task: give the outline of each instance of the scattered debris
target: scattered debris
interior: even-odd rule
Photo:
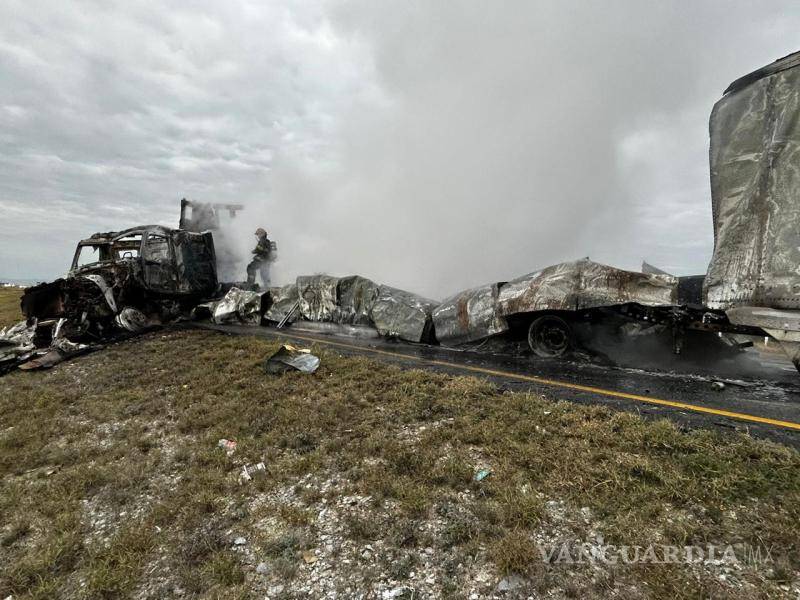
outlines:
[[[254,465],[244,465],[239,477],[239,483],[242,484],[252,480],[257,477],[261,478],[266,477],[266,467],[264,462],[260,462]]]
[[[237,442],[233,440],[223,439],[218,440],[218,447],[219,447],[225,450],[228,456],[232,456],[235,451],[237,446]]]
[[[491,474],[491,470],[487,469],[481,469],[476,472],[474,479],[477,482],[483,481],[485,479]]]
[[[29,326],[24,321],[0,331],[0,374],[1,374],[30,358],[34,356],[36,349],[34,342],[35,326]]]
[[[265,371],[269,374],[281,374],[292,370],[296,370],[306,373],[314,373],[318,368],[320,364],[320,358],[310,353],[310,349],[299,349],[291,345],[285,344],[280,349],[267,359],[264,365]]]
[[[711,384],[712,389],[716,391],[723,391],[726,387],[724,383],[720,381],[713,381]]]
[[[293,316],[300,307],[300,300],[295,302],[295,303],[277,325],[277,329],[282,329]]]

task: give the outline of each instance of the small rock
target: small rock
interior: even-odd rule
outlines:
[[[524,585],[525,585],[526,581],[521,577],[517,575],[509,575],[501,580],[498,584],[495,591],[500,592],[505,592],[514,590]]]
[[[267,574],[269,571],[269,567],[267,563],[263,562],[262,562],[258,564],[256,568],[256,572],[263,575]]]
[[[239,546],[245,545],[247,542],[245,538],[240,536],[240,537],[235,538],[234,543],[234,545]]]
[[[725,384],[719,381],[715,381],[711,383],[711,388],[716,391],[721,391],[725,389]]]

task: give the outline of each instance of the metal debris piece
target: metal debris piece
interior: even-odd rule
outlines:
[[[24,321],[12,326],[0,330],[0,374],[4,373],[12,369],[17,365],[33,357],[36,351],[34,340],[36,326],[30,326]]]
[[[277,329],[282,329],[289,321],[299,309],[300,305],[300,300],[297,300],[290,310],[288,311],[277,325]]]
[[[264,315],[265,319],[278,323],[285,321],[284,323],[290,323],[297,319],[298,315],[296,311],[291,314],[299,300],[298,289],[297,284],[293,283],[282,287],[271,287],[268,292],[272,301],[270,306]]]
[[[711,384],[712,389],[716,391],[722,391],[726,388],[725,383],[724,383],[720,381],[713,381]]]
[[[250,481],[256,478],[266,477],[266,468],[265,463],[261,462],[253,465],[244,465],[239,476],[239,483],[242,484]]]
[[[212,320],[218,324],[228,323],[235,321],[250,325],[259,325],[261,320],[261,294],[255,292],[242,290],[235,287],[229,290],[223,299],[216,303],[213,310]]]
[[[57,321],[52,334],[52,340],[48,351],[42,356],[28,361],[19,365],[19,369],[24,370],[33,370],[43,368],[50,368],[60,363],[69,358],[87,353],[97,348],[96,346],[71,342],[67,337],[65,331],[65,327],[67,320],[62,318]]]
[[[436,337],[442,345],[453,345],[465,343],[489,337],[508,330],[508,324],[498,311],[498,297],[501,284],[495,283],[461,292],[445,300],[433,310],[432,316]]]
[[[115,318],[115,322],[117,326],[129,332],[136,333],[140,333],[157,326],[161,325],[161,320],[154,318],[150,318],[139,310],[132,307],[125,307]]]
[[[433,324],[431,317],[432,310],[436,307],[438,303],[409,292],[386,286],[381,285],[376,299],[370,313],[370,317],[379,333],[383,336],[392,337],[412,342],[425,342],[432,341]]]
[[[270,374],[281,374],[293,370],[298,370],[304,373],[314,373],[318,368],[320,364],[320,358],[310,353],[309,349],[300,349],[290,345],[286,344],[281,346],[279,350],[269,357],[264,364],[265,371]]]

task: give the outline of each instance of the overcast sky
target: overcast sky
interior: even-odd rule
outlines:
[[[676,274],[704,273],[713,246],[708,177],[708,114],[730,81],[800,47],[800,6],[795,2],[574,1],[474,2],[245,2],[46,2],[6,0],[0,4],[0,278],[53,278],[66,272],[76,240],[89,234],[151,222],[177,226],[179,199],[244,203],[248,208],[239,220],[241,247],[252,245],[255,226],[265,226],[281,248],[275,278],[284,282],[307,273],[358,274],[437,298],[485,282],[509,279],[547,265],[584,256],[625,268],[638,268],[643,258]]]

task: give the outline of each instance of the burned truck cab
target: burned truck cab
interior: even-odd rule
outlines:
[[[78,242],[67,277],[26,289],[21,302],[22,311],[30,323],[65,319],[75,335],[102,337],[116,324],[126,328],[127,320],[120,321],[119,316],[127,309],[153,322],[171,318],[200,301],[213,295],[218,287],[213,236],[209,233],[196,233],[153,225],[147,225],[116,232],[99,233]]]
[[[140,291],[151,294],[172,296],[205,296],[213,293],[217,285],[213,239],[209,233],[194,233],[157,226],[143,226],[120,232],[97,234],[78,243],[69,274],[72,277],[100,274],[109,279],[125,280]]]

